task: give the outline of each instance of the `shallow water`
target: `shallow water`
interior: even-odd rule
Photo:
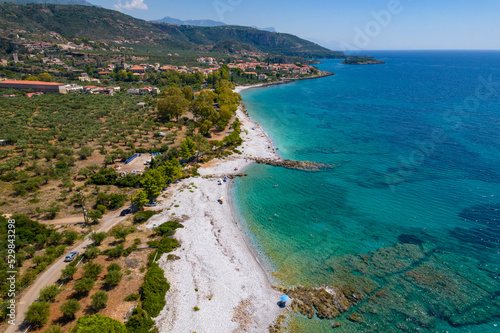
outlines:
[[[336,319],[343,325],[337,331],[352,332],[400,331],[499,332],[500,319],[500,170],[500,83],[500,52],[372,52],[375,56],[388,64],[371,66],[346,66],[335,60],[326,60],[319,68],[337,73],[332,77],[244,91],[242,95],[252,118],[261,124],[270,135],[283,158],[324,162],[336,167],[320,172],[306,172],[253,164],[247,171],[248,176],[237,180],[233,190],[238,211],[252,235],[252,240],[260,253],[270,261],[283,285],[332,286],[351,284],[369,291],[365,301]],[[296,331],[331,331],[332,320],[305,319],[298,315],[292,323]],[[355,311],[362,315],[362,322],[353,322],[345,318]]]

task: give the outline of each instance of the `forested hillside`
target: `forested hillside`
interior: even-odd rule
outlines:
[[[313,43],[290,34],[269,32],[248,27],[232,26],[210,27],[180,26],[140,20],[116,11],[96,7],[67,5],[41,4],[17,5],[3,2],[0,6],[0,37],[6,37],[20,31],[40,35],[50,32],[55,32],[66,38],[75,38],[86,37],[96,41],[110,42],[126,40],[138,45],[146,45],[186,50],[209,49],[224,42],[243,44],[249,49],[255,48],[265,53],[277,53],[294,56],[321,58],[343,57],[342,52],[334,52]]]

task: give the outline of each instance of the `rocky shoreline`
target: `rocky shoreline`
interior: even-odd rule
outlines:
[[[255,158],[252,160],[259,164],[263,164],[275,166],[279,166],[290,169],[294,169],[306,171],[319,171],[323,169],[329,169],[334,167],[334,166],[321,163],[306,161],[299,161],[283,159],[258,158],[257,158]]]

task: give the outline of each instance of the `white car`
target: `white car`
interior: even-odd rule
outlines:
[[[65,257],[64,261],[66,262],[70,262],[76,258],[78,256],[79,252],[77,251],[73,251],[71,252]]]

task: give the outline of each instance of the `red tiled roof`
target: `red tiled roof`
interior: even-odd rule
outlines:
[[[0,83],[15,84],[24,84],[39,85],[58,86],[65,85],[62,83],[52,82],[34,81],[30,81],[26,80],[22,81],[18,80],[3,80],[5,81],[1,81]]]

